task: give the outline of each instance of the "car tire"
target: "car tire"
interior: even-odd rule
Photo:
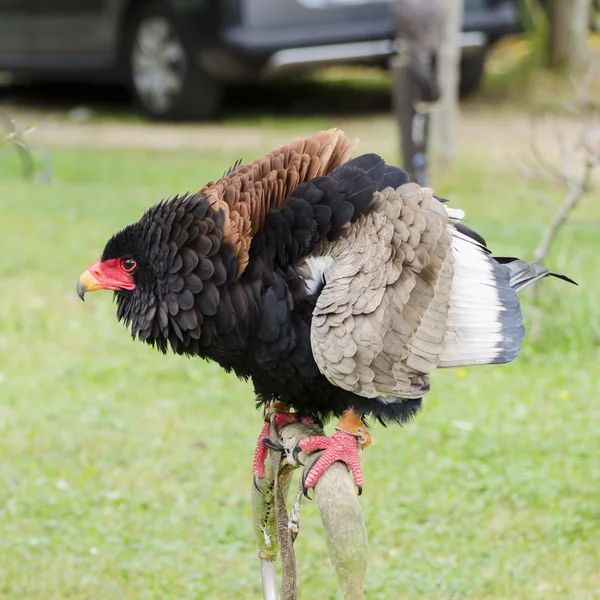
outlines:
[[[464,98],[474,94],[479,88],[483,80],[485,66],[486,54],[485,50],[473,55],[465,57],[461,60],[460,71],[460,96]]]
[[[222,95],[222,87],[198,66],[174,16],[167,3],[163,1],[156,1],[146,5],[134,13],[127,23],[123,55],[127,81],[136,104],[142,112],[154,120],[173,121],[207,119],[215,116],[218,111]]]

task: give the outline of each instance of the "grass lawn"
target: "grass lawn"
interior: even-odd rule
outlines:
[[[107,238],[163,196],[198,188],[208,179],[219,176],[240,152],[56,151],[53,155],[55,181],[46,187],[23,183],[10,156],[0,167],[0,599],[260,599],[260,577],[251,525],[249,497],[253,446],[261,424],[250,387],[203,361],[163,356],[131,339],[116,320],[110,294],[93,294],[83,305],[74,293],[78,274],[99,255]],[[365,492],[361,500],[371,543],[366,596],[370,599],[422,598],[581,599],[600,598],[600,473],[598,442],[600,435],[600,240],[598,203],[591,197],[561,235],[548,264],[580,281],[579,289],[554,279],[542,282],[542,326],[513,365],[437,372],[422,415],[407,428],[374,428],[372,446],[363,456]],[[558,201],[560,193],[548,187],[532,187],[505,165],[463,155],[453,176],[445,176],[438,189],[467,211],[471,222],[498,254],[529,256],[552,212],[536,200],[542,192],[549,201]],[[298,549],[300,599],[338,599],[337,582],[328,560],[315,504],[305,503]],[[532,317],[527,294],[524,301],[528,323]]]

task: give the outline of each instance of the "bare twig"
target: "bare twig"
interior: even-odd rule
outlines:
[[[32,177],[35,171],[35,166],[30,149],[24,140],[24,137],[34,131],[35,127],[31,126],[22,131],[17,130],[15,121],[11,118],[9,114],[4,111],[0,110],[0,119],[4,126],[5,132],[0,135],[0,146],[7,144],[13,145],[20,159],[24,178],[29,179]]]
[[[544,233],[542,240],[534,252],[534,259],[539,262],[543,262],[549,251],[558,231],[589,187],[593,171],[598,162],[588,158],[585,164],[584,171],[580,179],[569,186],[569,191],[565,198],[563,203],[554,216],[551,223]]]
[[[569,174],[545,157],[538,145],[538,122],[532,119],[531,126],[531,133],[530,144],[531,154],[537,168],[537,172],[538,176],[546,180],[555,181],[562,185],[570,184]]]
[[[536,174],[540,177],[553,180],[565,188],[565,195],[562,204],[555,213],[550,224],[544,232],[541,240],[533,255],[535,261],[544,262],[559,231],[580,201],[590,189],[594,172],[600,161],[600,128],[594,123],[593,116],[590,112],[590,89],[596,70],[596,65],[592,64],[579,82],[572,80],[578,101],[576,105],[567,107],[570,112],[583,121],[580,134],[572,144],[567,144],[561,131],[556,133],[559,155],[557,162],[546,158],[541,151],[537,142],[537,129],[532,122],[531,154],[537,166]],[[539,330],[539,313],[534,310],[532,322],[533,331]],[[539,289],[536,285],[532,292],[534,301],[538,298]]]
[[[300,531],[300,507],[303,495],[303,482],[301,477],[299,481],[296,494],[290,515],[288,526],[292,541],[294,543]]]

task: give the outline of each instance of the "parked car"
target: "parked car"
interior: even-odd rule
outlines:
[[[70,79],[122,82],[128,85],[139,108],[153,119],[181,119],[206,118],[216,114],[220,106],[223,89],[228,83],[273,76],[286,72],[336,64],[382,64],[393,52],[392,0],[8,0],[0,1],[0,69],[26,75],[28,79],[54,81]],[[462,92],[466,93],[476,88],[482,76],[487,48],[501,37],[519,29],[517,0],[465,0],[464,30],[462,40]]]

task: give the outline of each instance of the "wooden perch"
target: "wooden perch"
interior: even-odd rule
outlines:
[[[283,427],[279,433],[282,444],[286,451],[281,461],[281,454],[270,450],[271,460],[267,460],[264,479],[258,482],[262,493],[253,488],[252,501],[254,528],[259,550],[265,600],[277,600],[277,588],[275,580],[275,561],[280,545],[280,539],[285,539],[286,546],[282,544],[282,585],[281,600],[292,600],[296,599],[295,570],[295,561],[293,553],[293,541],[299,527],[299,506],[301,494],[297,493],[291,517],[277,527],[274,471],[274,461],[280,475],[278,484],[283,500],[287,497],[293,472],[299,465],[287,460],[298,441],[306,437],[325,434],[319,426],[312,424],[293,423]],[[315,487],[314,494],[324,527],[329,556],[337,574],[344,600],[362,600],[364,596],[364,581],[367,563],[367,534],[362,513],[354,485],[348,473],[346,466],[339,462],[332,465],[320,478]],[[313,453],[308,457],[301,453],[298,459],[309,468],[321,453]]]

